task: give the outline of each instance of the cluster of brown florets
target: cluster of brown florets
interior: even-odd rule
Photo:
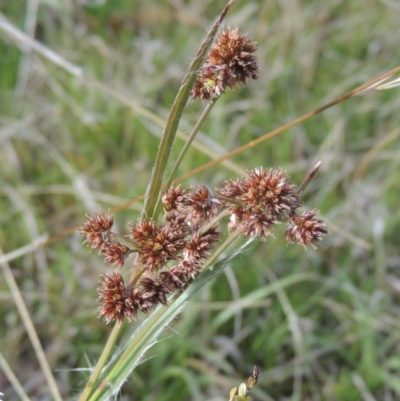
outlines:
[[[230,222],[228,226],[229,230],[239,230],[247,237],[259,237],[263,240],[273,232],[274,226],[283,222],[287,222],[286,239],[289,244],[296,242],[306,248],[310,246],[315,247],[326,232],[323,221],[315,218],[317,211],[306,212],[299,216],[296,210],[303,205],[296,186],[288,181],[288,177],[282,170],[266,169],[261,167],[248,172],[246,176],[240,180],[230,180],[218,191],[225,206],[229,207],[231,214]]]
[[[99,301],[103,304],[98,311],[107,323],[116,320],[121,321],[125,318],[132,320],[136,318],[138,311],[147,313],[159,304],[166,305],[168,296],[180,291],[194,279],[201,272],[201,261],[210,256],[210,252],[220,236],[214,225],[207,227],[207,223],[217,214],[220,203],[206,186],[199,185],[187,190],[175,185],[165,192],[162,199],[165,211],[164,222],[159,225],[153,220],[144,218],[135,224],[131,224],[129,232],[122,242],[118,235],[112,232],[113,218],[110,213],[100,213],[93,217],[88,216],[80,232],[86,238],[85,243],[105,256],[105,262],[116,266],[113,274],[102,275],[99,290]],[[137,253],[134,269],[142,271],[139,279],[126,284],[120,271],[130,253]]]
[[[161,198],[164,208],[164,219],[161,225],[152,220],[143,218],[136,223],[130,225],[129,233],[122,239],[111,231],[114,219],[110,213],[100,213],[93,217],[88,217],[81,229],[81,234],[86,238],[85,243],[105,256],[105,262],[115,266],[115,273],[102,275],[99,290],[100,314],[107,323],[116,320],[121,322],[125,318],[132,320],[136,318],[138,311],[147,313],[159,304],[166,305],[170,295],[182,290],[201,273],[202,261],[209,257],[211,251],[221,235],[217,230],[219,217],[228,213],[231,217],[228,226],[229,231],[237,230],[247,237],[259,237],[263,240],[273,232],[274,226],[283,222],[287,223],[286,239],[288,243],[298,242],[305,247],[310,245],[314,247],[322,238],[326,232],[323,221],[315,218],[317,211],[312,211],[298,215],[296,211],[302,204],[299,193],[295,185],[290,183],[286,174],[281,170],[259,168],[249,171],[243,179],[226,181],[215,196],[207,186],[199,185],[187,189],[174,185],[167,189]],[[126,285],[120,271],[130,253],[135,253],[134,278]]]
[[[235,85],[240,84],[245,85],[248,78],[257,79],[259,69],[257,59],[253,54],[257,49],[256,43],[248,39],[245,35],[241,35],[238,28],[224,28],[212,47],[203,66],[199,72],[191,93],[192,99],[199,98],[202,100],[212,100],[218,97],[224,93],[226,86],[232,89]]]

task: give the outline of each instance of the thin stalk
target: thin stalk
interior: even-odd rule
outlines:
[[[212,102],[208,103],[202,114],[193,129],[188,138],[177,159],[175,163],[168,179],[166,182],[165,186],[168,187],[172,184],[173,178],[181,163],[186,153],[191,145],[201,126],[210,112],[214,105],[217,99]]]
[[[202,272],[206,271],[216,260],[224,250],[242,234],[239,230],[236,230],[226,239],[206,261],[203,265],[202,268]]]
[[[231,212],[227,209],[225,209],[215,217],[208,223],[203,227],[201,228],[200,233],[202,235],[206,233],[208,231],[214,226],[224,217],[230,214]]]
[[[60,393],[51,368],[50,367],[36,330],[28,310],[27,306],[26,306],[20,290],[15,280],[10,267],[7,263],[1,263],[1,267],[6,282],[9,287],[16,306],[20,315],[31,343],[48,386],[53,399],[57,401],[63,401]],[[3,252],[0,247],[0,257],[3,256]]]
[[[313,168],[298,188],[296,192],[300,193],[304,192],[307,187],[318,171],[321,164],[321,161],[319,161]]]
[[[79,399],[79,401],[86,401],[92,392],[94,386],[97,381],[106,362],[120,333],[122,329],[123,325],[117,322],[114,326],[105,346],[97,363]]]
[[[22,385],[19,381],[17,377],[14,373],[1,352],[0,353],[0,367],[3,372],[5,376],[12,386],[15,392],[19,397],[20,401],[32,401],[26,393]],[[0,392],[0,396],[5,394],[1,393]]]
[[[329,108],[345,101],[354,96],[356,96],[364,91],[371,86],[378,82],[399,72],[400,72],[400,66],[397,67],[373,79],[328,103],[321,106],[312,111],[305,114],[283,125],[240,147],[191,171],[175,179],[175,182],[179,182],[197,174],[214,166],[219,164],[224,161],[269,139],[280,134],[285,131],[305,121]]]
[[[164,174],[170,155],[172,147],[181,117],[185,106],[189,97],[192,86],[213,42],[224,19],[234,0],[230,0],[211,29],[190,66],[180,88],[170,111],[162,137],[155,162],[154,167],[146,193],[144,209],[144,214],[149,217],[154,217],[155,208],[158,200]]]
[[[209,103],[204,110],[189,136],[182,149],[180,153],[166,182],[163,187],[168,188],[171,184],[173,180],[174,176],[180,165],[184,157],[192,143],[200,128],[203,123],[210,112],[215,103],[217,99],[213,100],[215,101]],[[155,213],[154,217],[156,220],[160,211],[161,211],[160,204],[161,199],[159,197],[155,209]]]

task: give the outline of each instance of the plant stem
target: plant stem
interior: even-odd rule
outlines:
[[[170,111],[162,137],[155,162],[154,167],[146,193],[144,209],[144,214],[148,217],[153,217],[158,199],[163,178],[164,173],[170,156],[171,150],[183,111],[189,97],[192,86],[212,44],[224,19],[234,0],[230,0],[211,29],[190,66],[186,74]]]
[[[237,238],[242,234],[239,230],[235,230],[216,250],[206,261],[203,265],[202,268],[202,272],[203,272],[209,268],[216,260],[225,249]]]
[[[371,80],[339,97],[334,100],[323,105],[269,132],[254,140],[247,143],[220,157],[210,161],[195,169],[177,178],[176,181],[179,182],[221,163],[221,162],[231,158],[236,155],[241,153],[273,137],[278,135],[287,130],[336,105],[341,103],[361,93],[377,82],[379,82],[385,78],[400,72],[400,66],[399,66]]]
[[[196,124],[193,128],[173,167],[173,168],[164,186],[166,189],[170,186],[173,180],[174,176],[180,165],[184,157],[192,143],[200,128],[202,124],[208,115],[215,103],[217,99],[212,102],[208,103]],[[160,212],[160,203],[161,199],[159,198],[156,205],[155,210],[155,220]]]
[[[84,390],[80,396],[79,401],[86,401],[90,395],[96,382],[97,382],[99,376],[105,364],[120,333],[123,325],[117,322],[114,326],[105,346],[99,359],[86,385]]]
[[[318,171],[321,164],[321,161],[319,161],[313,168],[309,173],[297,190],[298,193],[304,192],[304,191],[307,187]]]
[[[179,166],[191,144],[198,132],[202,124],[210,112],[215,103],[217,99],[212,102],[208,103],[202,114],[193,129],[188,138],[177,159],[175,163],[168,179],[165,185],[168,188],[171,184],[174,176]]]

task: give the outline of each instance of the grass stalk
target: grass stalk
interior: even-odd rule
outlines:
[[[51,394],[54,400],[58,401],[62,401],[62,398],[58,388],[57,384],[47,360],[45,353],[39,339],[39,337],[24,301],[20,290],[15,280],[8,263],[4,262],[0,264],[4,277],[7,283],[26,330],[44,375]],[[3,252],[0,247],[0,257],[3,256]]]
[[[160,193],[161,186],[165,170],[168,162],[178,126],[184,108],[190,95],[190,92],[199,70],[203,63],[225,17],[234,0],[230,0],[211,29],[206,38],[203,42],[196,56],[192,62],[186,74],[170,111],[158,150],[153,170],[145,197],[144,214],[149,218],[154,216],[155,209]]]
[[[123,325],[117,322],[114,326],[103,349],[99,359],[78,401],[83,401],[87,400],[90,395],[91,394],[104,366],[105,365],[122,330]]]
[[[265,134],[254,140],[250,141],[246,144],[235,149],[220,157],[202,165],[195,169],[178,177],[175,181],[179,182],[217,165],[222,162],[239,154],[260,144],[265,141],[270,139],[299,124],[330,108],[347,100],[357,95],[376,83],[381,81],[386,78],[400,72],[400,66],[397,67],[373,79],[368,81],[364,84],[339,97],[334,100],[323,105],[279,127]]]
[[[217,99],[212,102],[209,102],[201,115],[189,136],[182,149],[177,159],[174,164],[173,168],[166,182],[165,187],[169,187],[173,181],[174,176],[180,165],[184,157],[191,145],[201,126],[207,117],[211,110],[215,104]]]

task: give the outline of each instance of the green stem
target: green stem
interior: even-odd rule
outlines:
[[[213,42],[224,19],[234,0],[230,0],[211,29],[190,66],[180,88],[170,111],[161,140],[160,145],[155,162],[154,167],[146,193],[144,209],[144,214],[148,217],[154,217],[155,209],[158,200],[164,174],[170,155],[172,147],[181,117],[185,106],[189,97],[192,86]]]
[[[210,112],[215,103],[217,99],[212,102],[208,103],[202,114],[193,129],[188,138],[177,159],[175,163],[168,179],[165,185],[167,188],[171,185],[173,178],[181,163],[185,155],[193,141],[199,130],[202,124]]]
[[[225,249],[237,238],[242,234],[239,230],[236,230],[226,239],[206,261],[203,265],[202,268],[202,272],[206,271],[216,260]]]
[[[109,337],[100,357],[93,372],[86,385],[84,390],[80,396],[79,401],[86,401],[90,395],[95,384],[96,383],[103,368],[121,331],[123,325],[119,323],[116,323]]]
[[[215,103],[217,99],[212,102],[208,103],[202,114],[194,127],[187,140],[179,155],[167,180],[165,184],[165,188],[168,188],[171,184],[175,175],[175,174],[179,167],[184,157],[203,123],[210,112]],[[160,198],[159,198],[156,205],[155,209],[155,213],[154,217],[156,219],[161,209],[160,207]]]
[[[208,103],[207,107],[204,110],[189,136],[176,161],[170,174],[165,184],[165,188],[168,188],[171,184],[175,175],[175,174],[179,167],[184,157],[193,141],[199,130],[202,124],[208,115],[211,110],[217,99],[215,101]],[[161,211],[160,203],[161,199],[159,197],[155,208],[154,219],[157,219],[158,215]]]

